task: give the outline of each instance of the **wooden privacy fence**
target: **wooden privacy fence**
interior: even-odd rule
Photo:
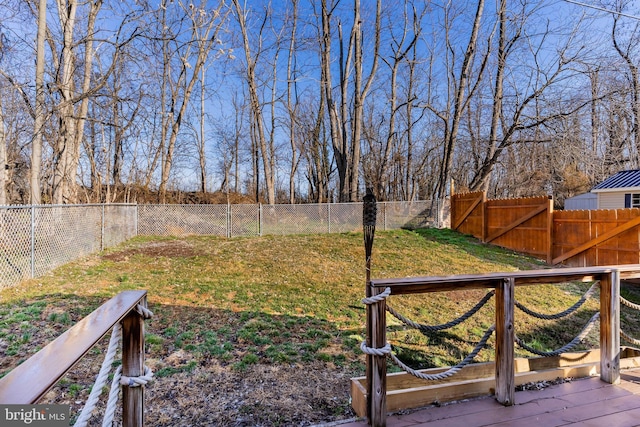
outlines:
[[[490,387],[498,401],[506,406],[515,404],[515,386],[528,380],[516,377],[517,363],[513,353],[516,343],[529,351],[535,351],[521,342],[517,337],[514,325],[516,307],[528,314],[532,312],[522,308],[515,299],[515,288],[521,286],[577,281],[586,282],[599,282],[599,310],[600,333],[599,370],[601,380],[613,384],[619,382],[621,361],[620,332],[620,304],[628,302],[620,297],[620,281],[640,278],[640,265],[580,268],[570,268],[441,277],[427,277],[367,280],[367,297],[363,301],[367,306],[367,338],[360,348],[367,354],[367,373],[365,385],[361,387],[361,383],[352,382],[353,405],[357,412],[365,412],[372,426],[386,426],[386,412],[400,409],[399,404],[409,401],[421,405],[429,404],[415,395],[418,386],[412,386],[405,391],[393,390],[389,397],[386,369],[388,356],[395,360],[391,347],[386,340],[386,312],[394,313],[385,300],[394,295],[441,292],[455,290],[480,289],[493,289],[491,297],[495,298],[495,325],[482,337],[486,344],[487,334],[495,334],[494,373]],[[465,375],[460,383],[466,397],[470,397],[480,389],[469,375]],[[581,341],[588,332],[586,328],[570,343],[551,353],[559,356]],[[446,367],[434,375],[425,375],[430,382],[444,379]],[[592,371],[579,370],[576,364],[576,369],[566,376],[588,376]],[[457,374],[464,366],[449,368],[449,376]],[[579,304],[575,303],[573,307],[553,316],[566,315]],[[598,313],[590,320],[588,327],[598,320]],[[584,302],[591,293],[591,289],[580,301]],[[443,398],[444,393],[440,389],[437,401]],[[583,355],[575,358],[582,364]],[[466,365],[463,370],[472,369],[472,365]]]
[[[552,198],[546,196],[529,198],[487,200],[484,191],[474,193],[456,194],[451,197],[451,228],[466,234],[471,234],[484,242],[493,244],[543,259],[549,264],[563,264],[567,266],[597,266],[640,263],[640,209],[554,211]]]
[[[143,386],[153,375],[144,364],[144,319],[150,317],[151,313],[146,307],[146,290],[123,291],[105,303],[24,362],[0,379],[0,404],[35,404],[105,335],[112,329],[114,330],[107,355],[116,353],[113,344],[118,344],[121,329],[122,343],[122,368],[117,370],[111,388],[117,400],[118,384],[127,383],[122,388],[122,425],[126,427],[144,426],[143,404],[144,390]],[[75,425],[85,425],[92,410],[90,403],[98,397],[102,389],[97,381]],[[97,378],[107,377],[113,361],[106,360]]]

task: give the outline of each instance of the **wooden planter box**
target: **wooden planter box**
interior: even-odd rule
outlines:
[[[487,362],[468,365],[452,377],[438,381],[426,381],[403,372],[387,374],[387,390],[386,399],[387,413],[476,397],[492,395],[495,390],[495,362]],[[557,357],[515,358],[515,386],[544,381],[553,381],[559,378],[579,378],[599,375],[600,367],[600,349],[589,351],[563,354]],[[366,377],[351,378],[351,388],[352,406],[358,417],[367,417]],[[620,370],[640,367],[640,350],[623,346],[620,356]],[[449,367],[428,369],[419,372],[434,374],[446,371]]]

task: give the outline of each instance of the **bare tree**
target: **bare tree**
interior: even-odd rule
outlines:
[[[636,50],[640,39],[640,23],[636,22],[632,23],[624,42],[620,29],[623,16],[618,13],[612,13],[613,22],[611,34],[612,41],[616,52],[624,62],[627,68],[629,84],[628,93],[630,97],[629,103],[631,111],[631,128],[630,130],[634,148],[636,152],[640,151],[640,76],[635,56],[637,56]],[[617,12],[622,12],[629,3],[623,0],[617,3]]]
[[[76,176],[80,154],[79,150],[84,131],[89,100],[87,95],[91,87],[93,55],[93,35],[97,15],[103,5],[101,0],[92,1],[89,6],[87,26],[87,36],[84,49],[84,70],[80,88],[76,88],[75,79],[76,63],[74,34],[78,4],[77,0],[57,0],[58,15],[63,33],[61,49],[61,59],[57,82],[58,90],[61,99],[56,109],[60,122],[60,128],[54,150],[53,202],[57,204],[77,202],[76,187]],[[78,100],[77,93],[86,94]],[[79,105],[76,112],[76,105],[79,101]]]
[[[31,148],[30,190],[30,200],[31,204],[41,204],[41,192],[40,181],[42,158],[42,146],[45,106],[44,70],[45,68],[45,45],[47,4],[47,0],[39,0],[38,7],[38,17],[36,47],[36,71],[35,80],[36,88],[35,113],[34,130]]]
[[[200,81],[201,90],[200,109],[200,128],[199,137],[196,138],[197,144],[199,162],[200,172],[200,190],[203,194],[207,192],[207,171],[205,147],[206,147],[205,140],[205,116],[206,118],[205,110],[205,67],[202,67]]]
[[[7,143],[5,129],[5,119],[3,113],[2,97],[0,97],[0,206],[7,205],[7,174],[6,170],[8,166],[7,155]],[[1,51],[1,45],[0,48]]]
[[[296,56],[296,36],[298,20],[298,0],[292,0],[291,8],[292,7],[290,28],[288,57],[287,58],[287,86],[286,107],[288,115],[289,136],[289,140],[291,148],[291,165],[289,175],[289,201],[292,205],[296,199],[295,188],[295,180],[300,161],[296,131],[298,119],[298,109],[296,71],[294,68],[294,63]]]
[[[403,20],[401,35],[395,36],[393,29],[397,24],[394,19],[396,15],[392,15],[391,20],[393,20],[388,31],[391,35],[392,54],[390,59],[383,57],[383,62],[389,67],[390,71],[388,104],[389,108],[388,124],[382,153],[379,154],[379,164],[375,165],[374,170],[375,177],[371,185],[378,200],[386,200],[391,193],[388,183],[391,178],[390,168],[392,164],[392,154],[398,150],[399,141],[396,123],[403,105],[398,105],[398,75],[401,65],[408,63],[407,57],[414,49],[420,35],[421,27],[420,21],[424,15],[425,9],[418,12],[413,4],[406,4],[403,13]],[[412,94],[409,90],[408,98],[403,104],[407,105],[413,103]],[[412,160],[408,152],[407,164]]]
[[[311,201],[317,203],[325,203],[330,201],[331,160],[329,150],[329,139],[326,134],[325,117],[325,105],[324,92],[320,91],[319,95],[320,97],[319,101],[311,100],[299,104],[299,113],[297,116],[300,134],[300,139],[306,142],[303,146],[303,154],[306,161],[306,178],[309,185],[308,198]]]
[[[267,141],[267,132],[265,125],[263,111],[263,105],[260,99],[257,76],[256,75],[256,67],[264,51],[262,43],[264,29],[269,17],[269,10],[265,11],[257,38],[257,49],[253,52],[250,43],[246,19],[247,9],[240,4],[239,0],[233,0],[236,18],[240,28],[245,56],[246,65],[245,74],[245,78],[248,90],[250,111],[252,122],[252,135],[254,138],[254,145],[259,150],[263,165],[264,178],[267,194],[267,201],[270,205],[275,203],[275,183],[273,173],[274,166],[272,162],[273,156],[273,151]],[[256,168],[256,177],[259,172]],[[256,181],[257,189],[260,187]],[[273,133],[273,125],[271,130]]]
[[[477,52],[478,36],[481,26],[482,17],[484,10],[484,0],[478,0],[475,14],[468,43],[457,76],[455,75],[456,53],[451,41],[451,4],[445,5],[445,42],[447,47],[449,83],[451,86],[452,98],[448,100],[445,109],[438,110],[429,102],[427,106],[443,123],[444,131],[443,138],[444,142],[443,153],[436,190],[436,196],[439,200],[445,197],[450,179],[450,173],[454,158],[454,153],[458,140],[458,134],[462,116],[481,79],[487,55],[482,61],[483,65],[477,75],[475,84],[470,84],[472,65],[476,57]],[[465,93],[470,85],[470,91]]]
[[[363,52],[363,35],[360,0],[353,0],[353,21],[346,54],[343,48],[342,24],[338,19],[338,41],[340,45],[339,62],[339,81],[340,94],[339,101],[333,94],[332,62],[332,23],[336,4],[329,5],[326,0],[321,0],[321,32],[320,43],[322,74],[322,89],[325,93],[327,104],[333,150],[338,172],[339,201],[355,201],[358,197],[361,154],[361,145],[365,101],[370,90],[376,74],[378,63],[380,43],[381,11],[381,0],[376,1],[373,29],[373,51],[370,60],[370,69],[365,81],[363,74],[364,63]]]
[[[573,32],[566,39],[565,44],[558,49],[557,58],[552,63],[545,66],[543,47],[552,33],[547,27],[538,40],[528,37],[524,40],[526,48],[530,52],[534,66],[530,68],[528,86],[522,85],[512,88],[514,102],[506,107],[503,102],[503,86],[507,61],[524,31],[526,20],[535,11],[527,11],[527,4],[523,3],[522,9],[513,14],[520,20],[513,23],[516,27],[511,29],[512,36],[507,40],[506,1],[502,0],[498,13],[499,21],[498,61],[493,96],[490,136],[485,155],[470,184],[470,190],[487,189],[492,171],[505,148],[516,143],[536,143],[536,131],[548,122],[558,118],[570,116],[590,104],[592,100],[588,98],[563,108],[542,108],[542,104],[550,105],[543,96],[557,85],[578,75],[572,67],[580,56],[582,49],[572,47],[577,33]],[[522,68],[518,76],[523,77]],[[520,132],[520,137],[515,135]]]
[[[161,168],[161,177],[159,189],[159,199],[162,204],[166,201],[166,193],[174,158],[174,152],[180,128],[190,100],[195,85],[199,78],[200,71],[209,57],[213,44],[219,40],[219,34],[223,27],[228,12],[223,2],[219,3],[217,7],[212,10],[207,10],[205,1],[197,8],[192,2],[188,5],[179,2],[179,6],[188,21],[189,27],[187,40],[183,40],[180,34],[165,34],[163,41],[165,72],[163,82],[169,89],[169,110],[163,115],[162,136],[163,153]],[[169,63],[176,59],[178,76],[175,81],[171,80],[171,75],[169,71]],[[165,9],[171,6],[163,0],[161,8]],[[174,49],[169,48],[169,39],[174,43]],[[163,89],[163,98],[165,93]]]

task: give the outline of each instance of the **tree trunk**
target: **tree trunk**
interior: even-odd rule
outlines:
[[[295,73],[293,69],[293,63],[295,56],[296,42],[297,16],[298,0],[292,0],[292,5],[293,9],[289,48],[287,66],[287,109],[289,117],[289,138],[292,154],[289,181],[289,201],[291,204],[295,203],[295,179],[299,163],[299,155],[296,141],[297,101],[294,103],[292,99],[295,82]]]
[[[40,179],[42,160],[42,146],[45,109],[45,96],[44,79],[45,57],[46,14],[47,0],[39,0],[38,13],[38,27],[36,47],[36,77],[35,75],[36,92],[34,131],[31,147],[30,193],[30,203],[34,205],[41,205],[41,196]]]
[[[4,121],[2,99],[0,96],[0,206],[7,205],[7,166],[8,168],[7,159],[7,145]]]
[[[353,51],[354,59],[354,103],[353,116],[351,124],[352,128],[351,155],[349,169],[350,173],[349,180],[349,196],[348,201],[353,202],[357,201],[358,197],[359,183],[359,175],[361,151],[360,142],[362,134],[362,128],[364,103],[376,73],[377,68],[380,37],[381,0],[377,0],[376,7],[376,17],[374,39],[374,49],[371,69],[366,82],[363,88],[362,28],[361,27],[362,21],[360,17],[360,0],[354,0],[354,22],[353,33],[354,47]]]
[[[485,158],[490,158],[494,157],[496,149],[500,121],[503,117],[502,105],[504,80],[504,72],[506,64],[506,0],[500,0],[500,4],[498,12],[499,26],[498,51],[498,61],[495,80],[489,141]],[[483,167],[487,170],[482,170],[479,175],[480,179],[476,182],[472,182],[471,189],[481,189],[487,193],[493,166],[485,163]]]
[[[238,0],[233,0],[234,5],[243,40],[243,45],[247,66],[245,78],[247,83],[255,133],[256,140],[262,159],[265,185],[267,192],[267,200],[268,204],[275,204],[275,187],[273,175],[273,168],[272,159],[273,153],[267,143],[266,133],[264,127],[264,117],[262,111],[258,90],[258,85],[255,73],[255,69],[260,52],[256,52],[255,58],[251,51],[246,24],[245,13]]]
[[[201,107],[200,118],[200,138],[198,148],[200,173],[201,193],[207,193],[207,176],[206,165],[205,142],[205,125],[204,127],[205,119],[205,67],[202,66],[200,83],[201,85],[201,102],[200,109]],[[228,172],[225,166],[225,181],[228,176]]]
[[[444,141],[445,145],[436,190],[436,195],[437,199],[443,199],[446,195],[451,176],[451,169],[453,162],[453,157],[456,146],[459,127],[465,104],[464,97],[472,62],[475,56],[478,34],[484,7],[484,0],[479,0],[477,6],[471,34],[464,57],[460,73],[458,78],[454,103],[454,111],[452,116],[446,125]]]
[[[346,137],[345,123],[340,120],[340,115],[338,111],[338,105],[332,90],[332,66],[331,49],[332,45],[331,26],[331,22],[332,16],[326,0],[322,0],[321,4],[322,10],[321,18],[322,24],[320,47],[322,72],[321,75],[321,90],[323,91],[327,104],[330,132],[336,166],[338,173],[338,197],[340,202],[347,201],[348,195],[347,187],[348,183],[347,179],[348,167],[348,155]],[[340,84],[342,96],[342,101],[340,104],[340,111],[342,111],[342,117],[344,117],[346,108],[346,85],[347,77],[344,70],[348,71],[349,62],[345,66],[341,54],[340,63]],[[342,37],[340,31],[340,42],[342,42]],[[349,54],[346,58],[350,58]]]

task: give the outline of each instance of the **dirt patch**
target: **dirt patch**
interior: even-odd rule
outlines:
[[[242,372],[231,371],[214,362],[197,368],[192,372],[159,379],[154,385],[148,388],[149,425],[214,425],[235,426],[308,425],[335,419],[338,414],[348,415],[348,376],[338,375],[324,364],[318,362],[303,366],[255,365]]]
[[[146,364],[155,372],[155,378],[145,389],[145,425],[157,427],[196,426],[305,426],[348,419],[356,417],[350,407],[349,378],[363,374],[350,363],[336,363],[331,355],[340,353],[340,344],[332,337],[322,350],[328,360],[305,358],[305,353],[330,325],[312,319],[282,318],[259,314],[237,313],[212,309],[200,309],[192,307],[153,305],[156,314],[146,325]],[[3,332],[7,334],[0,342],[0,373],[10,370],[85,316],[90,309],[82,298],[72,297],[52,302],[27,312],[27,307],[34,307],[39,301],[25,301],[25,308],[17,308],[6,315],[25,320],[5,325]],[[40,402],[70,405],[73,422],[86,402],[103,360],[110,339],[106,336],[44,396]],[[272,333],[269,344],[263,343],[277,321],[292,323],[288,338]],[[89,426],[101,425],[108,391],[104,390]],[[268,353],[277,347],[281,358],[277,362]],[[20,338],[19,348],[8,340],[9,335]],[[121,417],[120,403],[115,418],[117,426]],[[284,351],[296,348],[297,354]]]
[[[190,243],[183,240],[171,240],[173,241],[150,242],[139,247],[102,255],[102,259],[118,262],[126,262],[131,257],[138,254],[150,257],[185,258],[197,256],[200,254]]]
[[[145,425],[161,427],[184,426],[306,426],[355,417],[350,407],[348,391],[349,377],[345,372],[336,372],[335,367],[318,362],[303,366],[255,365],[242,372],[237,372],[213,360],[190,371],[154,379],[145,389]],[[89,391],[92,368],[99,360],[89,361],[84,359],[68,376],[66,380],[49,392],[41,402],[68,404],[72,409],[72,416],[77,416],[86,401]],[[106,394],[105,390],[88,425],[93,426],[101,425],[105,407]],[[115,420],[120,420],[122,407],[118,406]]]

